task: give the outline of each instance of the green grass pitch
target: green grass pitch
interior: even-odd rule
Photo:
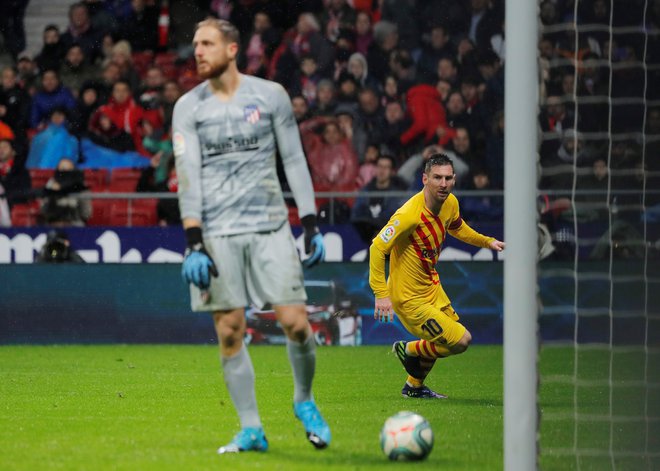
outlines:
[[[316,399],[333,432],[333,442],[328,450],[315,450],[306,440],[300,423],[294,418],[291,405],[292,381],[284,346],[255,346],[250,348],[257,375],[258,402],[270,446],[269,452],[218,456],[215,449],[229,440],[238,429],[238,420],[221,378],[217,347],[201,345],[106,345],[98,346],[0,346],[0,470],[259,470],[381,470],[385,469],[448,470],[497,470],[503,467],[502,346],[473,346],[464,354],[438,362],[427,383],[450,396],[449,400],[424,401],[405,399],[398,395],[406,375],[387,346],[351,348],[319,347],[315,388]],[[429,419],[435,434],[435,447],[427,461],[413,464],[389,462],[379,449],[378,435],[385,418],[400,410],[413,410]],[[574,390],[560,384],[549,388],[540,396],[554,415],[571,414]],[[546,374],[564,374],[571,369],[571,349],[556,349],[544,357]],[[560,420],[541,429],[555,447],[569,444],[573,426]],[[543,469],[576,470],[574,457],[543,459]],[[588,465],[600,461],[586,459],[580,469],[610,469]],[[617,469],[630,469],[622,462]]]
[[[306,440],[302,427],[292,414],[292,380],[284,346],[254,346],[250,348],[257,376],[258,404],[270,446],[269,452],[219,456],[214,452],[238,430],[238,420],[221,377],[217,347],[173,345],[108,345],[100,346],[0,346],[0,470],[183,470],[228,469],[301,470],[390,469],[413,465],[415,469],[490,470],[502,468],[502,359],[500,347],[474,347],[464,354],[438,363],[428,383],[452,398],[446,401],[412,401],[399,396],[406,375],[387,346],[351,348],[322,347],[317,350],[317,372],[314,390],[319,407],[332,428],[333,440],[328,450],[315,450]],[[390,463],[380,450],[378,436],[385,418],[400,410],[413,410],[428,418],[435,432],[435,447],[426,463]]]

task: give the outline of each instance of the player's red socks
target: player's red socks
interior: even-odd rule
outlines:
[[[433,360],[446,357],[451,355],[450,350],[445,345],[434,343],[424,340],[419,340],[415,341],[406,342],[406,354],[413,356],[419,357],[422,359]]]

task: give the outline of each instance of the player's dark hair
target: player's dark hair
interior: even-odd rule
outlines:
[[[450,165],[452,168],[452,174],[454,171],[454,165],[452,159],[445,154],[441,153],[435,153],[430,156],[425,165],[424,170],[425,173],[428,174],[431,172],[432,167],[437,166],[441,166]]]
[[[209,26],[217,29],[220,33],[224,40],[230,43],[240,44],[240,34],[238,29],[230,22],[226,20],[213,18],[208,18],[198,23],[197,23],[195,31],[196,31],[202,27]]]

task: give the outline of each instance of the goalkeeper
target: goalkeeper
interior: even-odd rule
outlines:
[[[422,177],[423,190],[412,197],[394,214],[373,240],[370,250],[370,285],[375,295],[375,306],[374,317],[380,321],[390,322],[395,312],[406,329],[421,340],[408,342],[400,341],[394,343],[393,349],[409,375],[401,393],[404,397],[421,398],[446,398],[425,386],[424,381],[437,359],[464,352],[470,344],[471,334],[461,323],[440,283],[439,276],[435,268],[444,241],[448,233],[462,241],[476,246],[502,251],[505,247],[505,243],[475,232],[460,216],[458,199],[451,193],[456,180],[452,160],[444,154],[433,154],[426,163]],[[389,277],[386,282],[385,269],[385,257],[390,254]]]
[[[193,311],[212,311],[219,344],[225,382],[239,417],[241,428],[230,443],[219,448],[218,452],[267,451],[268,445],[257,408],[254,369],[243,341],[246,325],[244,310],[250,304],[260,308],[271,304],[287,338],[287,349],[293,372],[294,386],[293,410],[303,425],[308,439],[316,448],[325,448],[330,442],[330,430],[317,408],[312,395],[312,384],[315,368],[315,342],[305,309],[306,296],[300,261],[288,221],[288,213],[276,172],[276,149],[280,152],[287,178],[296,201],[304,230],[305,251],[310,255],[302,264],[309,267],[325,259],[324,240],[317,227],[313,188],[288,95],[279,84],[239,73],[236,64],[239,40],[238,30],[226,20],[207,19],[197,25],[193,41],[198,74],[205,81],[187,93],[176,103],[173,116],[173,142],[178,180],[179,204],[188,245],[182,268],[183,279],[189,284]]]

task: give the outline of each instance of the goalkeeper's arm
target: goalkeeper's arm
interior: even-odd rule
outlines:
[[[299,129],[294,117],[289,96],[280,85],[273,85],[274,89],[272,95],[274,111],[273,127],[287,180],[293,194],[304,231],[305,252],[310,256],[302,263],[308,268],[325,259],[325,249],[322,235],[317,226],[315,201],[312,180],[302,146]]]

